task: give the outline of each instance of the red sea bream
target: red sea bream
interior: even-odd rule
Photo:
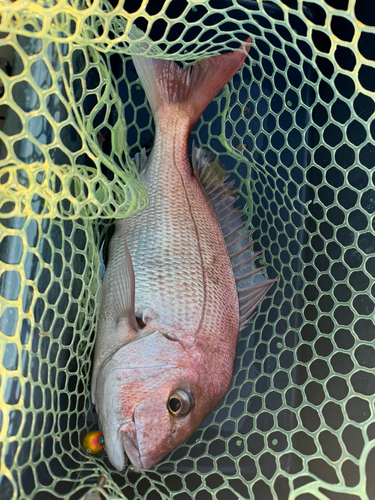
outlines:
[[[142,181],[149,195],[149,205],[142,213],[117,222],[115,232],[109,246],[109,259],[102,287],[92,386],[92,397],[97,410],[109,460],[120,472],[129,462],[139,469],[149,469],[193,433],[224,396],[232,378],[238,332],[242,329],[272,284],[254,264],[259,254],[251,250],[252,243],[240,213],[233,205],[237,198],[231,184],[225,184],[226,174],[212,153],[194,146],[191,165],[188,154],[188,139],[194,125],[212,99],[242,66],[247,54],[244,50],[202,60],[192,68],[183,70],[173,62],[133,56],[133,61],[151,107],[156,125],[155,144],[147,160],[143,151],[136,159]]]

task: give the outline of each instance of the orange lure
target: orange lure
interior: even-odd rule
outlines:
[[[101,451],[104,445],[104,438],[103,434],[99,431],[92,431],[87,433],[84,437],[82,441],[82,445],[86,452],[90,454],[96,454],[100,451]]]

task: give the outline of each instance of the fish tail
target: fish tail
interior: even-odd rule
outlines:
[[[190,129],[192,129],[204,110],[222,88],[242,66],[247,55],[245,52],[232,52],[199,61],[193,68],[189,67],[182,69],[175,62],[163,60],[132,56],[135,67],[156,120],[160,111],[165,115],[169,108],[178,105],[183,107],[185,113],[189,116]],[[251,39],[248,38],[242,48],[249,52]]]

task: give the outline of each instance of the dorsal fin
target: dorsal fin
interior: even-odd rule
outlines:
[[[193,170],[212,206],[219,222],[226,244],[236,282],[239,302],[239,324],[240,330],[244,329],[249,322],[255,309],[260,303],[268,291],[276,280],[267,280],[262,271],[265,267],[257,268],[255,262],[262,252],[254,252],[252,248],[253,242],[251,238],[251,232],[244,228],[246,223],[243,219],[244,215],[234,205],[239,198],[234,187],[234,181],[225,183],[229,176],[223,168],[214,154],[206,149],[198,148],[193,142],[192,161]]]

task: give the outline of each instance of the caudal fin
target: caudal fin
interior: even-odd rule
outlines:
[[[131,56],[155,118],[159,110],[164,106],[183,105],[185,111],[189,116],[192,128],[205,109],[221,89],[234,75],[242,66],[246,57],[245,52],[232,52],[199,61],[193,68],[181,69],[175,62],[156,59],[144,58],[140,56]],[[248,52],[251,39],[247,38],[243,47]]]

